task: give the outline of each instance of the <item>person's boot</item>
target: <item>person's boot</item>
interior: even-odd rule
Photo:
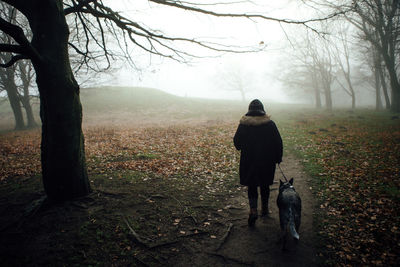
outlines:
[[[268,206],[268,201],[266,202],[262,202],[262,205],[261,216],[267,216],[272,213],[269,209]]]
[[[250,211],[248,221],[248,225],[252,227],[253,226],[254,226],[257,219],[258,218],[257,209],[255,209],[251,208]]]

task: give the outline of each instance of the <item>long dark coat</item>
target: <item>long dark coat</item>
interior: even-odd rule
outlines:
[[[276,164],[281,162],[283,149],[282,140],[279,132],[274,122],[270,119],[268,115],[258,116],[249,116],[245,115],[241,119],[234,137],[234,144],[237,150],[241,150],[240,167],[239,171],[240,175],[240,184],[247,186],[271,185],[273,182]]]

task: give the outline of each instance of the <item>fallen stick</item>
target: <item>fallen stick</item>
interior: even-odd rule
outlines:
[[[181,241],[177,240],[172,240],[174,241],[169,241],[157,244],[155,244],[147,247],[150,249],[158,248],[161,247],[175,244]]]
[[[199,224],[198,223],[197,219],[193,216],[191,212],[189,212],[187,207],[181,203],[178,199],[173,196],[171,197],[176,200],[183,210],[184,211],[182,212],[187,214],[187,217],[191,218],[195,224]]]
[[[196,232],[188,234],[181,236],[182,237],[189,237],[201,235],[210,233],[207,231],[198,231],[196,234]]]
[[[217,248],[216,249],[217,252],[223,245],[226,241],[233,227],[233,225],[231,222],[228,226],[227,230],[221,239],[220,239],[221,241]]]
[[[124,215],[123,218],[123,219],[130,231],[130,232],[133,236],[136,242],[146,247],[147,248],[149,248],[149,245],[136,233],[130,225],[128,221]]]
[[[213,252],[206,252],[207,254],[218,257],[222,258],[224,262],[228,262],[229,261],[237,263],[242,265],[253,266],[254,266],[254,262],[245,262],[238,259],[233,258],[225,256],[221,254]]]

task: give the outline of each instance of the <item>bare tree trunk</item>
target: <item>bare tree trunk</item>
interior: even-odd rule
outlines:
[[[390,99],[387,88],[386,79],[384,73],[384,71],[381,66],[380,66],[378,70],[379,72],[380,80],[385,99],[385,108],[388,110],[390,110],[391,102],[390,104]]]
[[[332,101],[331,90],[330,85],[325,85],[324,87],[324,91],[325,99],[326,109],[331,110],[332,110]]]
[[[24,123],[22,111],[19,98],[17,91],[17,87],[16,85],[13,76],[14,76],[12,73],[12,79],[8,74],[8,78],[9,80],[7,82],[6,89],[9,101],[14,115],[15,123],[15,130],[20,130],[25,128]],[[6,70],[8,72],[12,72],[11,68]]]
[[[376,98],[376,110],[378,110],[378,111],[383,109],[382,101],[381,96],[381,84],[380,79],[379,70],[375,64],[375,70],[374,72],[375,76],[375,80]]]
[[[392,100],[390,109],[391,111],[399,113],[400,111],[400,84],[398,80],[394,78],[392,78],[390,79],[392,91]],[[394,73],[392,73],[391,76],[398,76]],[[395,72],[393,69],[391,72]]]
[[[321,98],[320,91],[318,87],[316,87],[314,88],[315,94],[316,104],[316,108],[321,108],[322,106],[321,102]]]
[[[392,98],[390,110],[394,112],[400,112],[400,85],[397,74],[394,64],[394,59],[386,59],[385,61],[387,68],[387,70],[389,74],[391,87],[391,94]]]
[[[32,128],[37,127],[37,124],[34,118],[34,116],[30,102],[29,94],[29,90],[28,92],[25,92],[24,95],[21,100],[23,104],[26,113],[27,123],[27,128]],[[25,89],[23,90],[25,91]]]
[[[7,69],[1,69],[0,77],[2,81],[2,83],[7,93],[7,96],[10,103],[11,109],[12,109],[15,121],[15,130],[19,130],[24,128],[24,123],[22,111],[19,98],[17,89],[17,85],[15,83],[14,68],[9,68]],[[5,59],[6,62],[9,59]]]
[[[32,66],[30,62],[24,61],[19,61],[18,64],[19,69],[20,73],[20,77],[22,81],[23,91],[23,96],[21,97],[21,101],[23,105],[26,112],[27,122],[27,127],[29,128],[33,128],[37,126],[33,113],[30,101],[30,97],[29,88],[31,84],[32,76]]]
[[[383,10],[382,5],[377,5],[377,8],[379,16],[378,23],[381,26],[378,32],[380,36],[381,46],[381,53],[386,66],[387,71],[388,71],[391,88],[391,97],[392,95],[390,111],[395,112],[400,112],[400,83],[398,77],[396,65],[396,56],[398,56],[397,50],[398,38],[398,30],[393,29],[393,20],[396,16],[396,12],[399,8],[399,4],[398,1],[391,4],[389,3],[391,10],[390,15],[387,17],[388,21],[385,25],[385,17],[384,13],[387,14]]]
[[[351,78],[350,79],[350,75],[348,72],[348,76],[346,73],[346,76],[345,76],[349,87],[350,95],[352,99],[352,109],[354,110],[356,107],[356,97],[354,89],[352,85]]]
[[[79,87],[73,75],[70,65],[67,46],[69,32],[63,11],[63,4],[61,0],[36,0],[32,7],[32,13],[27,15],[33,34],[32,44],[41,56],[41,60],[32,60],[36,73],[37,83],[40,94],[40,115],[42,122],[42,133],[41,156],[43,180],[44,188],[49,198],[55,200],[67,200],[86,195],[91,191],[88,179],[85,160],[84,139],[82,128],[82,108],[79,95]]]
[[[321,93],[319,88],[315,71],[316,71],[315,65],[312,69],[311,74],[312,84],[314,91],[315,96],[315,100],[316,108],[320,108],[322,107],[321,100]]]

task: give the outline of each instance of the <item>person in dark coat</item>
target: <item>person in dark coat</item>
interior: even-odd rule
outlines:
[[[233,140],[236,149],[241,151],[239,172],[240,176],[240,184],[248,187],[248,194],[250,209],[248,224],[253,227],[258,216],[257,210],[258,192],[258,187],[260,187],[262,210],[261,215],[264,216],[269,213],[268,204],[269,195],[270,191],[269,186],[273,184],[276,165],[282,161],[283,144],[280,134],[275,124],[265,112],[263,104],[257,98],[250,103],[248,111],[241,119]]]

